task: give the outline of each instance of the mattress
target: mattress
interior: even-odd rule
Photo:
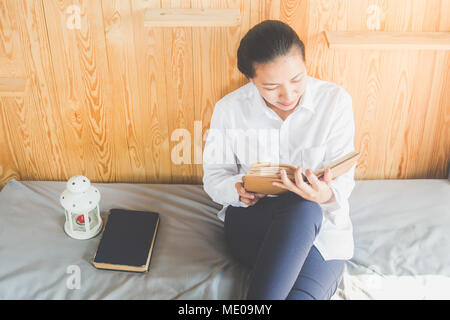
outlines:
[[[349,200],[351,218],[354,226],[355,251],[354,256],[347,264],[341,285],[333,299],[450,299],[450,181],[446,179],[413,179],[409,180],[373,180],[357,181]]]
[[[101,193],[100,208],[102,218],[106,219],[111,208],[160,212],[161,220],[149,270],[146,274],[95,269],[91,262],[101,236],[86,240],[76,240],[67,236],[63,229],[65,218],[63,209],[59,203],[59,196],[65,188],[65,182],[45,181],[17,181],[13,179],[9,181],[0,193],[0,299],[244,299],[248,286],[250,271],[233,260],[226,252],[222,222],[215,216],[222,206],[213,202],[203,190],[202,185],[160,184],[93,183]],[[343,279],[333,299],[450,299],[450,273],[450,184],[449,180],[371,180],[357,181],[350,199],[350,214],[354,225],[355,255],[347,264]]]

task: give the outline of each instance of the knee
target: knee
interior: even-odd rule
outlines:
[[[286,205],[284,212],[292,216],[296,219],[302,220],[302,222],[306,220],[319,225],[321,224],[323,216],[321,207],[318,203],[302,198],[301,196],[295,195],[290,200]]]

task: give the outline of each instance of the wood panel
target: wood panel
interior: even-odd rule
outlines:
[[[144,25],[147,27],[200,27],[205,26],[209,27],[226,26],[235,26],[241,23],[240,11],[232,8],[225,8],[221,9],[213,8],[209,9],[203,8],[165,8],[161,9],[150,9],[146,11]]]
[[[48,34],[56,82],[57,94],[63,113],[63,123],[62,130],[69,145],[70,160],[68,164],[71,175],[78,174],[84,174],[93,181],[117,181],[121,175],[121,170],[126,170],[127,162],[129,155],[124,147],[123,136],[123,121],[122,112],[112,102],[112,95],[113,91],[107,57],[103,19],[100,0],[82,0],[78,1],[58,0],[58,1],[43,1],[47,23]],[[79,14],[77,23],[70,24],[71,13]]]
[[[169,115],[168,120],[168,128],[170,135],[170,164],[172,167],[172,183],[190,183],[196,174],[195,169],[192,163],[193,146],[192,141],[192,134],[194,130],[194,121],[195,109],[194,111],[193,82],[192,28],[186,27],[176,27],[172,28],[163,28],[164,42],[163,50],[165,59],[164,58],[167,102],[166,106]],[[191,0],[162,0],[162,8],[191,8]]]
[[[18,136],[23,138],[15,132],[11,132],[13,128],[17,128],[17,123],[21,121],[20,116],[18,122],[14,117],[23,113],[23,98],[19,98],[19,102],[14,98],[9,97],[7,98],[0,98],[0,121],[1,119],[0,128],[0,145],[2,149],[0,153],[0,189],[8,180],[12,179],[21,180],[22,176],[26,176],[26,163],[24,163],[26,154],[22,148],[24,144],[20,139],[17,143],[13,138]],[[8,110],[14,110],[14,112],[8,112]]]
[[[0,76],[0,97],[13,97],[22,96],[22,97],[28,94],[27,90],[29,86],[29,79],[25,78],[12,78],[8,77],[2,78]]]
[[[7,168],[0,170],[8,173],[0,175],[0,181],[3,185],[12,176],[19,177],[23,180],[52,180],[58,177],[67,176],[65,166],[69,165],[66,150],[67,149],[63,133],[60,129],[62,122],[61,114],[57,99],[46,27],[46,21],[41,1],[20,1],[10,0],[2,2],[2,10],[6,9],[9,14],[1,16],[2,34],[11,34],[11,38],[2,36],[2,43],[0,47],[8,47],[3,53],[10,52],[0,60],[6,60],[17,66],[17,71],[8,75],[8,68],[1,73],[6,76],[13,76],[13,74],[29,79],[30,87],[26,96],[22,98],[2,98],[1,105],[2,120],[0,130],[6,144],[2,146],[0,167]],[[5,19],[7,22],[5,28],[14,27],[13,33],[3,29]],[[8,158],[13,162],[8,162]]]
[[[170,137],[168,125],[169,111],[167,107],[167,90],[165,76],[164,30],[161,28],[146,28],[144,25],[144,17],[145,11],[149,8],[160,8],[161,4],[159,0],[131,0],[132,13],[131,20],[133,25],[135,44],[136,62],[138,67],[136,77],[138,86],[140,101],[139,107],[142,111],[141,126],[141,134],[145,163],[145,180],[154,183],[172,183],[172,171],[170,145]]]
[[[201,183],[203,173],[201,154],[214,105],[221,97],[246,83],[246,79],[237,69],[236,53],[240,40],[251,27],[266,19],[280,19],[293,27],[305,43],[307,70],[311,76],[339,84],[352,94],[356,128],[355,148],[362,153],[356,173],[356,179],[446,178],[450,154],[450,52],[429,50],[329,49],[324,35],[324,31],[367,32],[449,32],[450,25],[450,0],[302,0],[2,0],[0,4],[0,78],[16,78],[29,79],[29,89],[24,96],[0,97],[0,188],[11,178],[22,180],[66,180],[75,174],[84,174],[93,181],[151,183]],[[145,12],[151,8],[191,8],[240,9],[241,25],[229,27],[184,27],[166,28],[145,26]]]
[[[114,124],[114,143],[117,151],[123,155],[119,157],[117,180],[136,182],[146,182],[145,148],[143,138],[146,134],[144,129],[146,114],[145,110],[141,107],[138,71],[138,64],[133,27],[132,10],[130,1],[107,1],[101,3],[105,29],[107,61],[110,72],[110,81],[113,88],[111,106],[114,111],[111,119]]]
[[[449,106],[448,91],[450,87],[447,71],[450,65],[450,55],[448,51],[414,51],[394,50],[390,51],[374,50],[328,49],[323,31],[376,31],[399,32],[434,32],[450,30],[450,16],[443,14],[449,10],[449,1],[394,1],[342,0],[340,1],[308,1],[307,14],[309,18],[307,33],[303,35],[307,48],[307,68],[311,76],[339,84],[352,95],[356,129],[355,146],[361,154],[360,162],[356,171],[356,179],[395,179],[437,177],[445,177],[449,159],[450,143],[448,132]]]
[[[395,49],[407,51],[410,50],[450,50],[450,32],[385,32],[371,31],[357,32],[353,31],[349,32],[345,31],[325,31],[328,47],[334,49],[345,48],[379,50],[388,50]]]
[[[22,46],[19,34],[19,24],[21,21],[19,14],[20,13],[15,11],[15,7],[11,7],[11,1],[0,1],[0,69],[0,77],[22,77],[26,74],[25,70]]]
[[[202,152],[208,131],[211,116],[216,102],[228,93],[238,88],[247,82],[245,78],[239,71],[236,64],[236,55],[240,40],[249,29],[250,17],[250,2],[245,0],[234,0],[230,1],[218,0],[213,1],[199,0],[192,0],[192,5],[197,8],[201,7],[204,8],[210,7],[219,8],[236,8],[240,9],[241,17],[242,22],[240,26],[231,27],[208,28],[204,27],[200,28],[193,28],[193,56],[198,58],[194,60],[194,88],[195,118],[197,122],[194,144],[195,148],[194,152],[194,163],[196,167],[197,176],[196,183],[201,183],[203,174],[202,159]],[[222,48],[219,50],[214,48]]]

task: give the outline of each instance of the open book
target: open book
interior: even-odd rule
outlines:
[[[272,182],[281,182],[282,184],[280,169],[285,169],[288,177],[295,185],[295,175],[296,167],[285,164],[275,164],[268,162],[256,162],[251,167],[249,171],[243,178],[244,187],[246,191],[272,195],[287,192],[288,190],[272,185]],[[318,178],[322,178],[325,172],[326,168],[330,168],[332,179],[336,178],[350,170],[359,157],[359,153],[355,151],[346,155],[331,162],[327,165],[317,170],[313,171]],[[302,172],[302,177],[305,182],[309,183],[305,175]],[[309,168],[304,168],[305,170]]]

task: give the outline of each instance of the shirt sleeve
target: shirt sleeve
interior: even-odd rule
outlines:
[[[329,163],[353,151],[354,151],[354,138],[355,130],[354,119],[351,96],[344,90],[341,95],[331,127],[330,133],[327,139],[327,147],[324,162]],[[333,195],[329,202],[325,203],[319,204],[328,214],[332,216],[336,214],[338,210],[342,208],[347,201],[355,185],[354,177],[356,165],[355,163],[350,170],[330,182],[330,186],[333,192]]]
[[[215,107],[211,118],[210,125],[203,153],[203,188],[213,201],[222,205],[231,205],[237,207],[247,207],[249,206],[240,201],[235,185],[238,182],[242,182],[242,178],[246,173],[240,173],[236,157],[231,147],[231,141],[226,133],[226,129],[230,129],[229,120],[227,117],[230,113],[226,112],[225,105],[218,102]]]

